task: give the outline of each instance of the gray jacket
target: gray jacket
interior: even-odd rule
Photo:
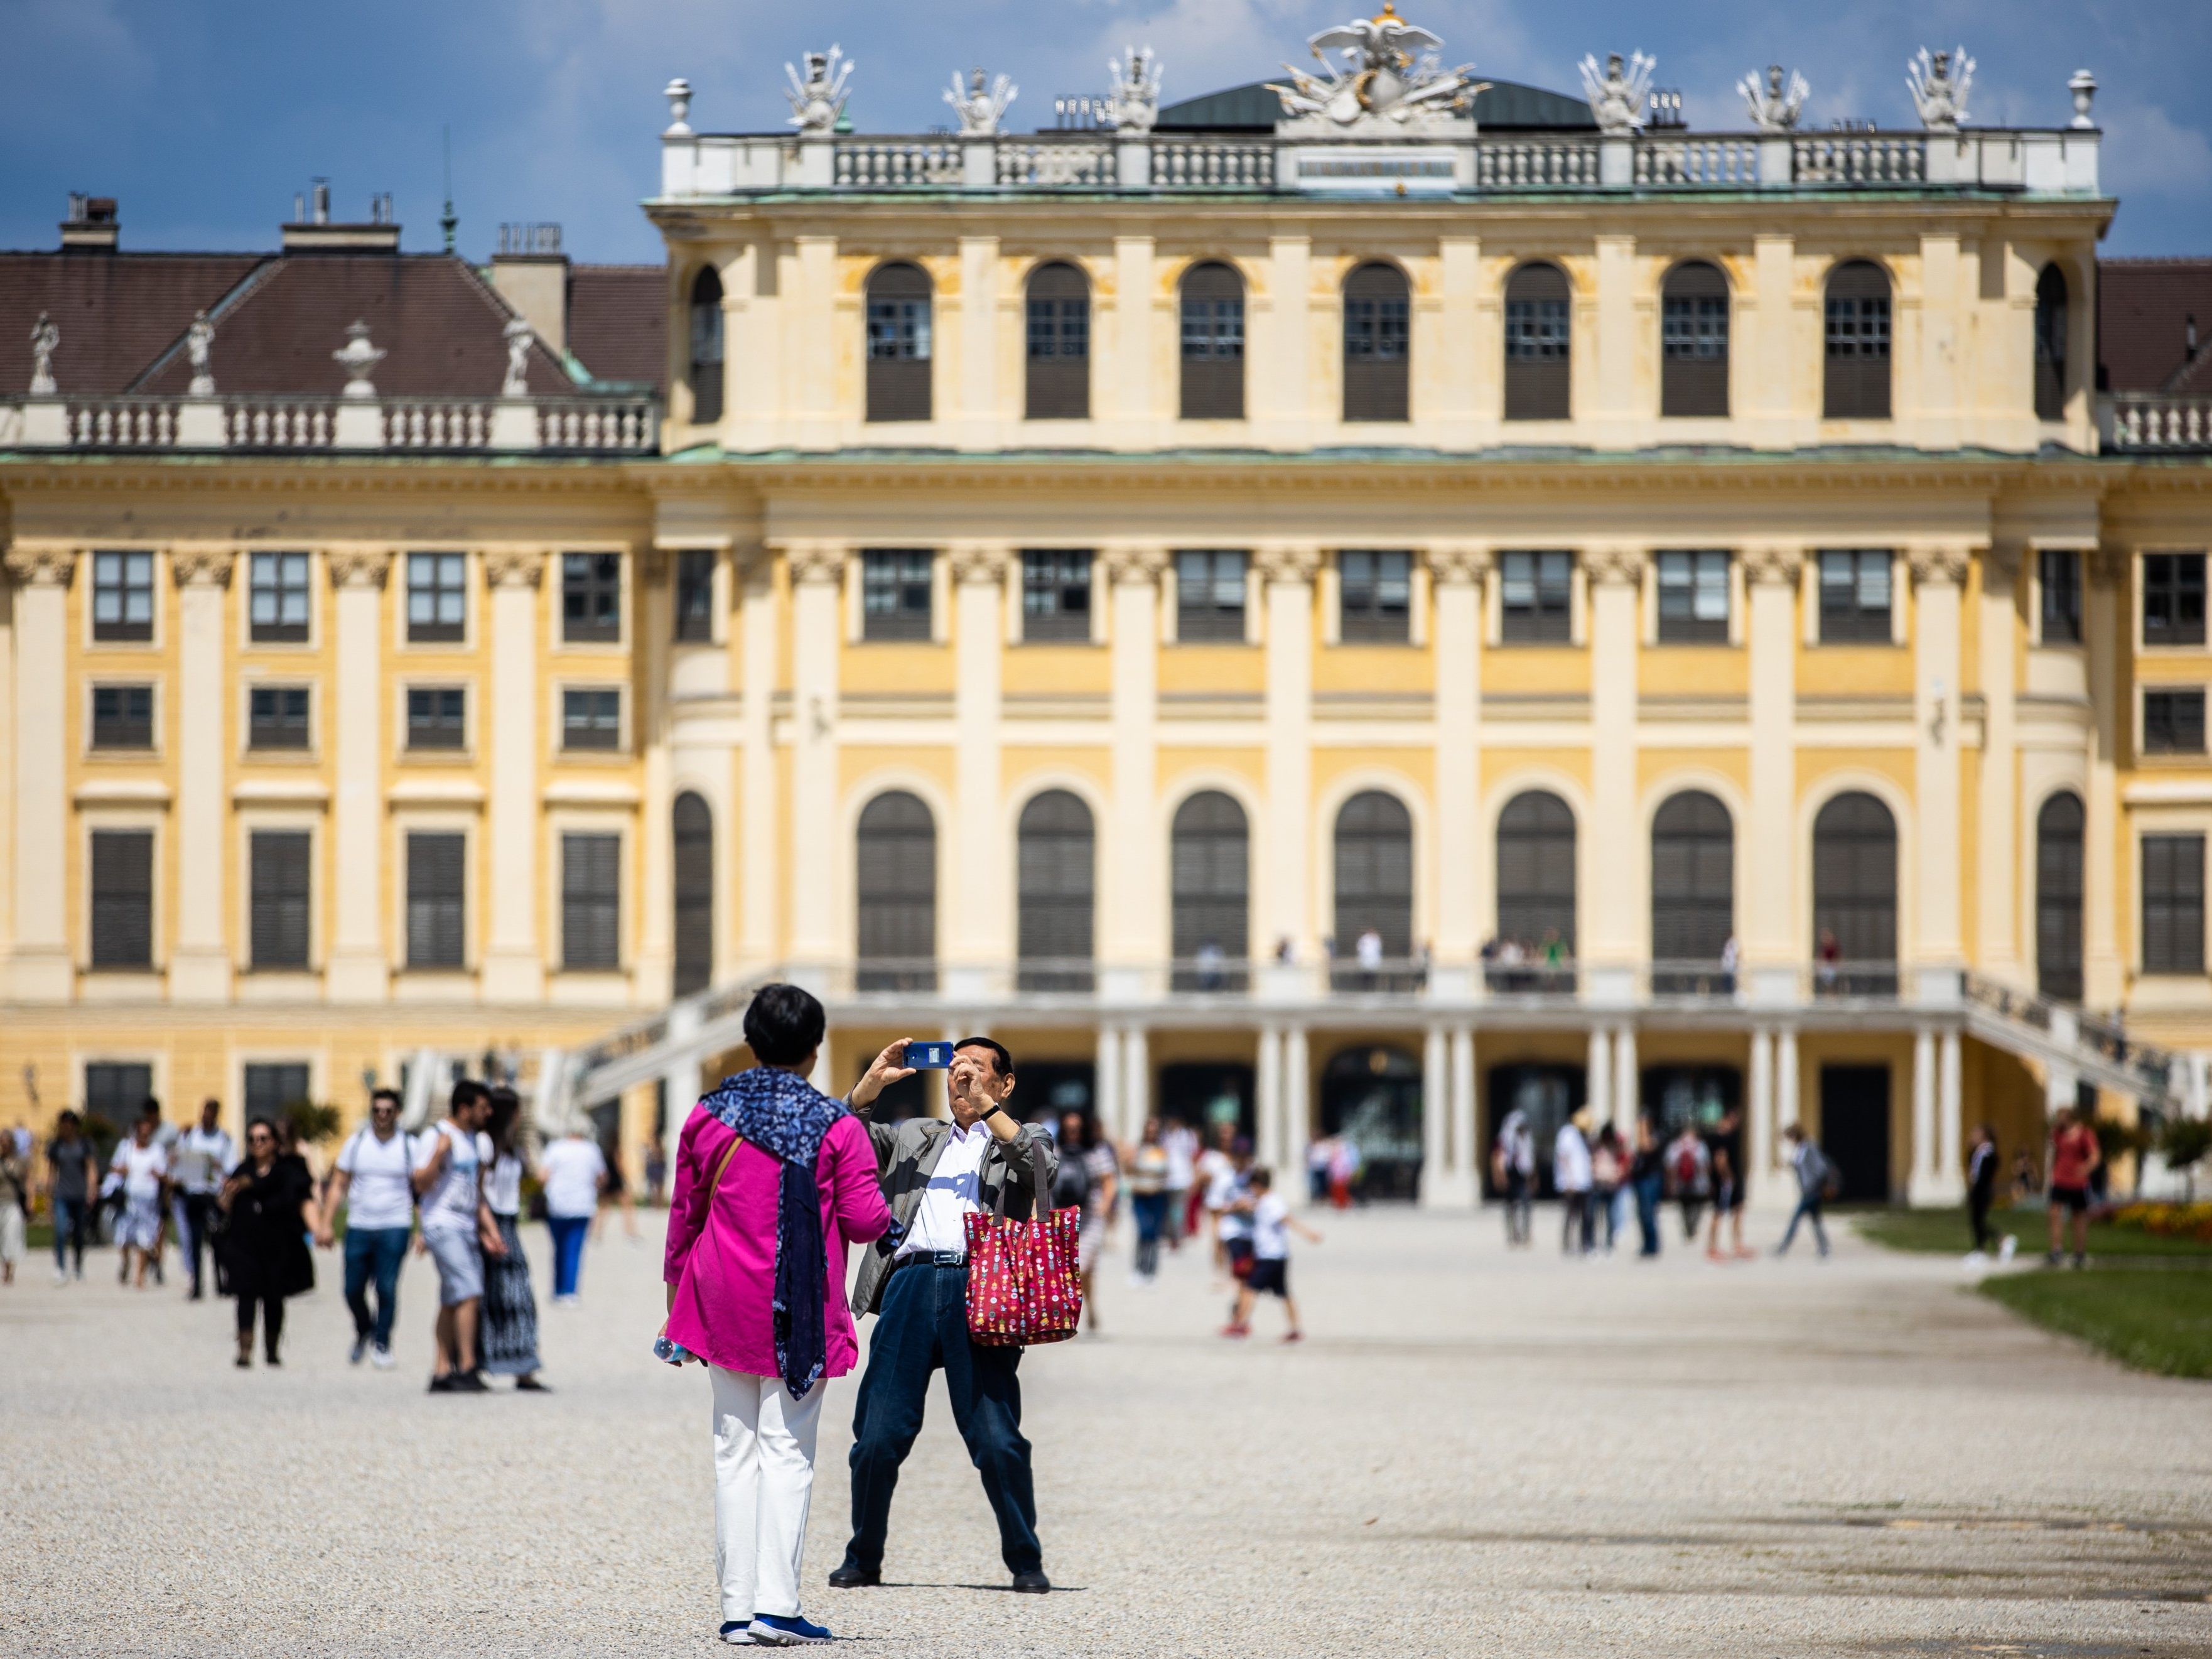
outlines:
[[[866,1109],[854,1107],[874,1145],[884,1194],[901,1232],[911,1226],[929,1181],[952,1128],[948,1120],[915,1116],[891,1125],[872,1121]],[[983,1209],[1001,1218],[1026,1218],[1034,1212],[1037,1193],[1043,1192],[1048,1204],[1059,1160],[1055,1142],[1032,1126],[1024,1125],[1012,1143],[991,1139],[979,1174]],[[856,1316],[877,1312],[896,1249],[888,1234],[868,1246],[852,1292],[851,1305]]]

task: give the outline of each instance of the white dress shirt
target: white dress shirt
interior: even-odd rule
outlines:
[[[964,1131],[956,1124],[951,1128],[904,1240],[893,1259],[941,1251],[966,1254],[964,1217],[981,1211],[981,1168],[993,1137],[990,1130],[980,1122]]]

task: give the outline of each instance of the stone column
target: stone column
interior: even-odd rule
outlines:
[[[1617,1133],[1626,1139],[1631,1138],[1640,1107],[1640,1068],[1638,1058],[1638,1032],[1633,1024],[1624,1024],[1616,1030],[1612,1082],[1614,1092],[1611,1116]],[[1601,1104],[1598,1114],[1601,1121],[1605,1108]]]
[[[1266,658],[1265,726],[1266,821],[1260,830],[1262,842],[1261,912],[1267,919],[1261,945],[1270,953],[1279,938],[1291,939],[1302,961],[1315,958],[1320,936],[1309,909],[1310,876],[1308,828],[1311,813],[1311,686],[1313,586],[1322,556],[1316,547],[1277,545],[1261,550],[1257,564],[1265,596]]]
[[[1425,1208],[1447,1207],[1453,1200],[1449,1154],[1451,1112],[1449,1041],[1443,1027],[1433,1024],[1427,1029],[1424,1039],[1422,1089],[1423,1164],[1419,1189],[1419,1202]]]
[[[677,1169],[678,1147],[683,1127],[700,1097],[701,1054],[688,1047],[681,1047],[663,1072],[662,1086],[665,1100],[663,1144],[670,1170]],[[672,1005],[667,1015],[666,1035],[672,1044],[687,1045],[696,1037],[700,1022],[699,1008],[687,1002]]]
[[[68,595],[78,557],[76,548],[16,545],[5,554],[5,569],[12,582],[15,680],[12,696],[14,869],[12,872],[15,933],[11,962],[12,1000],[24,1004],[69,1001],[75,989],[75,959],[67,906],[70,804],[66,784]]]
[[[1747,359],[1754,371],[1742,378],[1747,395],[1741,414],[1751,418],[1752,442],[1763,448],[1785,447],[1800,425],[1810,433],[1820,406],[1820,389],[1795,371],[1797,310],[1794,295],[1794,238],[1788,234],[1754,235],[1753,286],[1755,296]],[[1808,326],[1818,323],[1820,313],[1816,301],[1806,318]]]
[[[1255,1070],[1255,1150],[1258,1158],[1272,1166],[1279,1163],[1285,1139],[1281,1033],[1273,1026],[1261,1026],[1258,1031]],[[1288,1194],[1290,1187],[1281,1188]]]
[[[178,672],[175,724],[178,786],[175,807],[176,933],[170,960],[169,990],[174,1001],[221,1002],[230,995],[232,974],[227,925],[232,860],[225,843],[228,796],[225,599],[235,555],[228,547],[194,547],[174,550],[170,564],[178,593]]]
[[[1595,1024],[1589,1032],[1586,1067],[1586,1102],[1595,1119],[1609,1116],[1613,1098],[1613,1033],[1608,1027]]]
[[[1307,1030],[1303,1025],[1293,1024],[1281,1032],[1281,1124],[1279,1172],[1294,1191],[1304,1192],[1305,1161],[1313,1130]]]
[[[1909,563],[1915,590],[1916,805],[1918,830],[1917,926],[1911,959],[1922,966],[1960,964],[1964,958],[1959,891],[1964,876],[1960,842],[1960,783],[1959,754],[1961,587],[1970,562],[1966,550],[1954,547],[1923,547],[1911,550]]]
[[[2084,632],[2092,732],[2085,807],[2084,1001],[2093,1009],[2117,1007],[2123,990],[2118,873],[2127,856],[2123,848],[2117,770],[2123,729],[2132,729],[2132,718],[2119,692],[2118,656],[2124,641],[2132,638],[2133,622],[2126,609],[2132,553],[2107,550],[2084,555],[2088,579]]]
[[[483,817],[490,855],[482,862],[489,879],[487,932],[483,958],[483,998],[489,1003],[518,1005],[540,1001],[545,991],[545,958],[539,935],[543,714],[540,708],[541,586],[546,560],[542,549],[499,548],[485,553],[489,601],[489,670],[487,715],[481,727],[489,756],[490,784]]]
[[[1125,1030],[1121,1067],[1122,1108],[1121,1116],[1125,1139],[1135,1139],[1152,1111],[1152,1077],[1147,1031],[1140,1025],[1132,1025]]]
[[[1095,1035],[1093,1101],[1098,1123],[1119,1133],[1118,1121],[1122,1096],[1121,1067],[1123,1037],[1121,1027],[1102,1022]]]
[[[1008,548],[994,544],[962,544],[950,556],[954,599],[956,823],[951,826],[954,890],[941,906],[950,962],[947,988],[953,995],[992,995],[988,975],[1016,957],[1016,940],[1011,922],[1015,884],[1001,810],[1000,747],[1001,672],[1004,634],[1005,580],[1012,557]]]
[[[1639,328],[1634,277],[1635,237],[1601,234],[1595,238],[1596,302],[1595,374],[1584,382],[1593,405],[1586,420],[1600,447],[1625,443],[1634,426],[1635,365],[1648,349],[1649,327]]]
[[[1591,822],[1613,836],[1637,838],[1636,721],[1640,599],[1645,556],[1640,550],[1606,546],[1587,554],[1591,730]],[[1631,858],[1591,857],[1588,861],[1589,898],[1582,908],[1582,954],[1588,966],[1585,990],[1593,1000],[1625,1005],[1632,996],[1635,966],[1648,952],[1648,905],[1644,902],[1646,855],[1640,847]]]
[[[1480,688],[1483,587],[1491,561],[1488,549],[1455,544],[1431,547],[1427,553],[1434,596],[1436,836],[1437,920],[1431,990],[1437,994],[1465,994],[1474,991],[1491,863],[1484,855],[1480,819]]]
[[[958,396],[956,409],[938,410],[939,416],[952,414],[963,447],[988,447],[1000,419],[995,375],[997,362],[997,280],[1000,243],[996,235],[963,235],[958,239],[961,289],[956,303],[958,323]]]
[[[776,957],[781,930],[778,905],[785,890],[777,879],[780,860],[776,842],[778,769],[774,747],[772,710],[776,684],[779,633],[773,561],[765,550],[753,550],[732,571],[740,592],[740,787],[737,826],[741,858],[738,874],[738,957],[746,971],[755,971]]]
[[[1800,1091],[1801,1082],[1796,1029],[1784,1024],[1775,1032],[1776,1052],[1775,1065],[1777,1085],[1776,1095],[1778,1133],[1802,1121]]]
[[[789,544],[787,553],[793,583],[791,660],[793,686],[788,956],[799,971],[811,978],[819,976],[831,963],[850,956],[852,942],[837,937],[835,861],[843,852],[836,829],[838,659],[841,645],[839,583],[846,570],[848,552],[838,543],[804,542]]]
[[[1936,1161],[1931,1187],[1939,1201],[1956,1203],[1964,1198],[1962,1130],[1961,1037],[1958,1027],[1947,1025],[1940,1034],[1938,1057]]]
[[[1155,242],[1150,234],[1116,235],[1114,240],[1115,291],[1113,301],[1115,331],[1112,357],[1116,380],[1111,388],[1094,384],[1094,399],[1107,405],[1092,410],[1115,417],[1124,430],[1143,428],[1155,415],[1151,376]]]
[[[644,670],[636,683],[633,737],[641,759],[641,800],[635,822],[641,843],[635,865],[642,890],[636,907],[640,919],[633,983],[637,999],[648,1005],[664,1005],[672,995],[674,931],[672,763],[668,711],[673,618],[670,555],[657,548],[635,550],[631,559],[637,633],[634,650]]]
[[[1749,1033],[1749,1085],[1744,1140],[1747,1169],[1737,1173],[1744,1182],[1746,1203],[1763,1206],[1781,1191],[1771,1177],[1774,1168],[1774,1097],[1773,1047],[1769,1031],[1755,1025]]]
[[[1795,545],[1761,545],[1747,550],[1745,561],[1748,596],[1750,810],[1745,830],[1749,847],[1778,849],[1793,845],[1796,776],[1794,702],[1797,635],[1796,604],[1803,562],[1803,550]],[[1788,1003],[1797,999],[1799,968],[1804,958],[1794,884],[1795,860],[1757,855],[1746,860],[1747,890],[1741,915],[1747,989],[1753,1003]]]
[[[1466,1025],[1454,1027],[1450,1038],[1452,1127],[1451,1161],[1458,1200],[1463,1206],[1474,1206],[1479,1200],[1481,1189],[1481,1153],[1476,1060],[1473,1028]]]
[[[1936,1169],[1936,1045],[1933,1030],[1923,1025],[1915,1030],[1913,1057],[1912,1135],[1911,1172],[1908,1183],[1908,1201],[1917,1206],[1937,1203]]]
[[[2021,550],[2008,546],[1988,550],[1982,559],[1983,581],[1978,613],[1978,679],[1984,710],[1977,807],[1977,854],[1978,966],[1984,972],[2013,983],[2032,983],[2023,969],[2016,907],[2016,851],[2019,842],[2015,707],[2016,583]]]
[[[392,556],[382,547],[332,550],[326,560],[336,591],[333,602],[335,794],[331,818],[335,896],[333,935],[326,975],[327,994],[333,1002],[380,1002],[388,995],[390,958],[386,947],[385,830],[382,650],[383,589]],[[404,855],[393,851],[395,869]]]
[[[1099,862],[1101,988],[1109,998],[1158,995],[1164,985],[1147,982],[1147,973],[1170,955],[1161,835],[1153,817],[1156,801],[1158,610],[1159,584],[1170,556],[1163,547],[1113,547],[1103,554],[1105,587],[1109,597],[1111,817],[1104,844],[1114,850]],[[1247,954],[1247,940],[1222,940],[1222,948],[1232,957]]]

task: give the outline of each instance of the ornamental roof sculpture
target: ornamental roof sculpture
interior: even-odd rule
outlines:
[[[41,310],[29,336],[33,356],[33,371],[29,388],[29,396],[51,398],[58,394],[58,385],[52,371],[52,360],[61,341],[60,331],[46,311]]]
[[[1932,54],[1923,46],[1907,65],[1907,84],[1924,127],[1931,132],[1955,133],[1968,118],[1966,100],[1976,66],[1961,45],[1955,52],[1937,51]]]
[[[808,52],[801,56],[806,70],[803,79],[795,66],[787,62],[787,98],[793,112],[788,123],[806,136],[827,136],[836,129],[849,95],[848,83],[855,64],[844,58],[840,46],[833,44],[827,52]]]
[[[198,311],[186,332],[186,346],[191,376],[187,394],[195,398],[213,397],[216,389],[211,369],[210,355],[216,331],[204,307]]]
[[[1588,100],[1601,134],[1610,137],[1627,137],[1644,126],[1651,77],[1656,60],[1638,50],[1626,62],[1618,52],[1608,54],[1605,71],[1601,75],[1594,55],[1586,55],[1578,65]]]
[[[1285,64],[1291,86],[1268,85],[1279,99],[1284,116],[1277,131],[1297,136],[1376,137],[1467,131],[1472,126],[1472,100],[1482,88],[1468,78],[1472,63],[1447,70],[1441,65],[1439,37],[1399,17],[1389,0],[1379,14],[1319,32],[1309,40],[1310,52],[1325,70],[1320,76]]]
[[[957,70],[945,97],[959,119],[962,137],[987,136],[997,133],[1006,108],[1018,97],[1018,88],[1008,75],[1000,73],[987,85],[986,71],[980,67],[970,70],[965,88]]]
[[[1745,100],[1753,126],[1761,132],[1776,134],[1790,132],[1797,127],[1803,106],[1809,94],[1809,86],[1801,72],[1787,71],[1780,64],[1768,65],[1763,88],[1756,72],[1746,76],[1735,88]]]
[[[1126,70],[1121,60],[1109,59],[1109,70],[1114,86],[1104,107],[1105,118],[1117,133],[1142,134],[1152,132],[1157,120],[1162,72],[1158,59],[1150,46],[1126,48]]]

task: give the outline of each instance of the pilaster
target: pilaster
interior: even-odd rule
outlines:
[[[957,543],[949,554],[954,605],[956,776],[953,836],[953,890],[939,913],[945,917],[947,955],[956,988],[979,989],[992,965],[1011,961],[1016,954],[1012,916],[1015,882],[1006,857],[1007,837],[1001,809],[1001,684],[1006,577],[1015,558],[1012,549],[1000,543]]]
[[[1636,245],[1634,236],[1601,234],[1595,239],[1597,293],[1594,406],[1586,419],[1594,442],[1601,447],[1620,446],[1631,439],[1635,404],[1635,368],[1642,342],[1637,324],[1633,267]]]
[[[5,554],[5,570],[13,586],[14,682],[13,870],[15,933],[10,963],[11,1000],[25,1003],[64,1003],[75,989],[75,965],[66,906],[69,809],[66,780],[68,594],[79,555],[75,547],[18,543]]]
[[[334,738],[337,781],[331,817],[334,927],[326,975],[327,995],[334,1002],[381,1002],[389,993],[389,959],[385,943],[383,747],[382,637],[383,591],[393,556],[384,547],[333,548],[325,557],[333,586]]]
[[[490,780],[484,820],[490,855],[483,865],[490,885],[482,975],[483,997],[491,1003],[516,1004],[540,1000],[544,994],[544,955],[538,935],[542,717],[539,707],[540,592],[546,555],[536,548],[498,548],[485,554],[489,655],[488,738]]]
[[[1142,965],[1165,959],[1170,949],[1159,830],[1154,818],[1156,786],[1158,613],[1160,584],[1170,556],[1161,545],[1110,546],[1103,555],[1109,612],[1110,687],[1111,855],[1101,860],[1100,952],[1110,994],[1121,981],[1132,994],[1140,994]],[[1222,941],[1231,956],[1245,955],[1247,941]]]
[[[2026,984],[2016,899],[2018,886],[2016,851],[2020,844],[2015,700],[2016,585],[2021,554],[2017,546],[1993,547],[1984,555],[1978,618],[1978,684],[1984,707],[1984,734],[1979,757],[1977,817],[1978,965],[1983,971],[2003,981]]]
[[[1788,847],[1796,835],[1795,665],[1797,645],[1796,601],[1805,554],[1796,545],[1767,544],[1748,548],[1744,555],[1748,601],[1750,793],[1747,845],[1763,849]],[[1794,898],[1794,861],[1784,858],[1753,857],[1745,861],[1747,890],[1741,921],[1749,990],[1753,1000],[1793,1000],[1797,994],[1797,966],[1803,955],[1799,941],[1799,906]]]
[[[778,635],[775,564],[766,550],[757,549],[738,562],[734,574],[739,591],[741,744],[738,833],[740,859],[737,928],[737,960],[750,968],[774,959],[783,922],[778,913],[780,860],[777,847],[777,770],[773,742],[772,710],[776,679]]]
[[[988,447],[994,441],[1000,417],[996,379],[998,334],[996,317],[1000,240],[995,235],[963,235],[959,238],[960,290],[957,298],[958,395],[955,409],[938,412],[953,416],[959,442],[965,447]]]
[[[1155,242],[1150,234],[1116,236],[1115,240],[1114,350],[1115,380],[1111,389],[1094,383],[1094,393],[1112,402],[1109,409],[1093,413],[1109,413],[1126,433],[1133,436],[1158,416],[1152,383]]]
[[[841,581],[848,570],[848,551],[842,544],[809,541],[784,544],[792,577],[792,817],[789,838],[789,953],[795,963],[818,966],[849,953],[849,943],[836,935],[835,860],[839,854],[836,823],[838,682]],[[950,911],[960,914],[957,894]]]
[[[1265,769],[1267,799],[1260,913],[1267,918],[1262,945],[1271,954],[1278,939],[1289,939],[1301,961],[1316,957],[1319,937],[1310,906],[1309,823],[1311,812],[1311,693],[1313,586],[1323,557],[1317,546],[1278,544],[1260,549],[1255,560],[1265,599]]]
[[[1647,556],[1640,548],[1615,545],[1592,548],[1583,559],[1589,590],[1592,822],[1618,837],[1638,823],[1636,732],[1641,583]],[[1589,992],[1601,1000],[1626,1000],[1630,990],[1628,975],[1647,950],[1648,905],[1644,902],[1644,857],[1592,857],[1588,862],[1589,902],[1583,910],[1581,953],[1590,969]]]
[[[644,665],[632,726],[634,741],[640,753],[642,798],[635,823],[642,842],[635,863],[642,889],[636,908],[641,920],[633,983],[640,1000],[656,1006],[672,996],[674,962],[674,916],[671,735],[668,719],[671,644],[672,637],[672,556],[659,549],[637,549],[632,558],[637,622],[636,651]]]
[[[1433,544],[1427,552],[1434,608],[1436,826],[1437,972],[1446,981],[1435,988],[1473,989],[1475,960],[1495,862],[1482,856],[1479,823],[1480,714],[1480,685],[1484,583],[1491,568],[1491,552],[1485,545]]]
[[[2106,550],[2084,555],[2087,580],[2084,635],[2091,729],[2086,798],[2084,953],[2085,1003],[2092,1008],[2112,1009],[2118,1006],[2124,987],[2118,908],[2118,876],[2123,856],[2117,774],[2121,723],[2126,714],[2118,693],[2118,663],[2120,647],[2132,624],[2126,610],[2130,552]]]
[[[228,546],[194,546],[173,549],[170,565],[178,594],[177,775],[175,866],[178,872],[175,936],[170,960],[169,994],[177,1001],[221,1002],[230,995],[233,967],[226,927],[232,863],[224,846],[227,787],[225,597],[236,556]]]
[[[1255,436],[1263,446],[1279,447],[1297,441],[1325,416],[1316,407],[1310,323],[1311,241],[1303,235],[1271,236],[1267,286],[1248,295],[1248,390]]]
[[[1971,556],[1962,545],[1921,546],[1908,550],[1908,564],[1914,586],[1916,806],[1918,832],[1917,925],[1911,958],[1922,966],[1960,964],[1964,958],[1959,890],[1961,878],[1960,728],[1961,592]]]

